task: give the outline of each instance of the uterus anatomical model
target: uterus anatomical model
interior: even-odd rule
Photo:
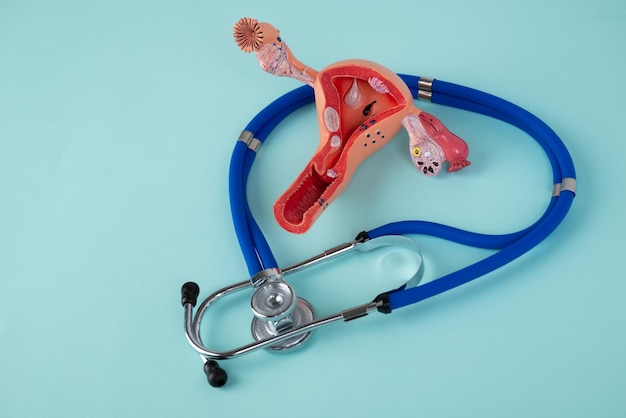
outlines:
[[[450,172],[457,171],[469,165],[467,144],[460,138],[452,133],[435,117],[415,107],[411,91],[400,77],[390,70],[376,63],[364,60],[352,59],[331,64],[319,72],[303,64],[295,58],[275,27],[270,24],[243,17],[234,26],[234,38],[244,52],[254,52],[262,69],[270,74],[294,78],[313,87],[320,134],[317,150],[298,177],[274,204],[274,214],[278,224],[286,230],[295,233],[305,233],[321,214],[343,191],[362,162],[389,142],[403,126],[409,134],[409,150],[413,162],[420,172],[428,176],[433,176],[439,173],[446,161]]]

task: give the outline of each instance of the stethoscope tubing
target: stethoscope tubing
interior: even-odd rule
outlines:
[[[523,130],[533,137],[543,148],[551,162],[554,175],[554,182],[558,183],[564,178],[575,178],[576,176],[573,162],[567,149],[557,134],[539,118],[522,108],[508,101],[478,90],[438,80],[434,80],[433,87],[438,94],[434,94],[434,103],[438,103],[451,106],[450,98],[465,98],[466,102],[475,105],[467,109],[476,112],[481,112],[479,105],[500,113],[505,117],[501,119]]]
[[[517,258],[537,245],[557,227],[566,215],[573,201],[574,191],[564,190],[552,197],[543,215],[534,224],[523,230],[509,234],[495,235],[481,234],[431,222],[410,220],[392,223],[367,231],[369,237],[374,238],[385,235],[419,234],[432,236],[475,247],[497,249],[496,253],[476,263],[417,287],[392,291],[387,294],[390,310],[412,304],[452,289],[491,272]],[[538,118],[525,110],[507,101],[477,90],[435,79],[432,85],[432,102],[478,113],[499,119],[520,128],[536,140],[545,151],[552,167],[554,183],[558,184],[565,178],[575,179],[574,166],[568,151],[556,133]],[[238,141],[232,156],[229,176],[231,209],[236,232],[248,270],[251,276],[264,269],[278,267],[268,243],[250,211],[246,196],[246,185],[256,154],[245,142]],[[302,86],[280,97],[256,115],[245,128],[262,144],[275,127],[290,114],[299,108],[314,101],[313,90],[308,86]],[[417,98],[419,76],[400,75],[409,86],[415,98]]]
[[[552,198],[558,201],[536,227],[531,229],[522,237],[490,256],[478,262],[452,273],[432,281],[413,288],[389,292],[389,306],[391,310],[412,304],[442,293],[469,282],[494,271],[521,256],[536,246],[555,230],[568,212],[574,197],[573,193],[565,192],[559,197]]]
[[[252,150],[243,142],[237,141],[231,160],[229,172],[229,191],[232,216],[236,234],[249,272],[251,276],[262,270],[270,268],[278,268],[277,263],[266,239],[251,213],[246,196],[246,189],[248,177],[256,155],[256,151]],[[277,125],[290,114],[299,108],[313,101],[313,90],[308,86],[303,86],[288,93],[273,102],[263,110],[247,125],[245,130],[254,133],[254,137],[262,143]]]
[[[507,236],[495,236],[475,235],[466,231],[454,231],[454,241],[485,248],[491,241],[503,239],[504,246],[496,253],[478,262],[452,273],[414,288],[389,292],[389,306],[391,310],[412,304],[452,289],[491,272],[507,264],[532,249],[552,233],[565,217],[573,201],[574,191],[564,190],[559,195],[553,196],[546,210],[540,219],[530,227],[518,233]],[[432,102],[483,114],[500,119],[523,130],[536,140],[543,148],[550,161],[555,184],[561,183],[564,178],[575,178],[574,166],[570,155],[560,138],[542,121],[525,110],[507,101],[477,90],[436,80],[432,84]],[[394,224],[393,227],[387,225],[370,232],[373,237],[392,233],[401,234],[413,234],[420,233],[442,237],[440,233],[446,227],[436,227],[434,231],[427,231],[424,224],[408,221]],[[405,78],[405,81],[414,81],[417,86],[417,79],[412,80]],[[476,240],[472,243],[467,242],[471,238]]]

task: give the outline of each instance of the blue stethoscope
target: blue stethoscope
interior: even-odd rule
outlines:
[[[505,100],[477,90],[451,83],[422,77],[399,75],[411,90],[415,99],[421,99],[493,117],[520,128],[536,140],[547,154],[552,168],[554,188],[550,202],[542,216],[532,225],[520,231],[501,235],[480,234],[430,222],[413,220],[392,223],[361,233],[353,240],[335,247],[300,263],[281,269],[251,212],[246,198],[246,184],[258,148],[280,122],[297,109],[314,101],[313,89],[308,86],[298,88],[277,99],[259,113],[247,126],[239,138],[233,152],[229,171],[230,203],[235,230],[251,278],[221,289],[208,296],[194,311],[199,293],[198,284],[191,282],[185,283],[181,289],[186,337],[193,348],[200,354],[209,383],[218,388],[226,383],[227,375],[215,360],[229,359],[263,348],[280,351],[298,347],[308,339],[314,329],[333,323],[363,317],[372,312],[390,313],[399,308],[413,304],[464,284],[504,266],[536,246],[555,230],[567,214],[574,199],[576,184],[575,169],[570,154],[557,134],[541,120],[525,110]],[[421,267],[409,282],[400,287],[378,295],[370,302],[321,318],[315,318],[312,306],[305,300],[297,297],[284,276],[354,250],[368,251],[384,245],[398,245],[412,250],[421,261],[419,248],[406,236],[415,234],[432,236],[473,247],[497,250],[494,254],[459,270],[420,285]],[[200,335],[200,324],[208,308],[220,298],[244,289],[252,289],[251,307],[253,312],[252,331],[254,342],[229,351],[215,351],[205,346]]]

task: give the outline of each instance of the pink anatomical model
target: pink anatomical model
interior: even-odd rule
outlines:
[[[368,157],[388,143],[403,125],[409,135],[409,146],[413,162],[420,172],[428,176],[437,175],[446,160],[449,164],[448,171],[457,171],[469,165],[467,144],[460,138],[449,131],[439,120],[415,107],[412,94],[402,79],[389,69],[369,61],[352,59],[330,65],[318,72],[306,66],[296,59],[282,39],[278,30],[272,25],[244,17],[234,26],[234,37],[240,48],[248,53],[254,51],[263,70],[274,75],[291,77],[313,86],[320,133],[318,148],[304,169],[292,184],[275,203],[274,212],[277,222],[286,230],[295,233],[305,233],[329,204],[345,189],[359,165]]]

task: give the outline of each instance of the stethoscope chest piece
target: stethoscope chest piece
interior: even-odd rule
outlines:
[[[311,304],[302,298],[296,298],[296,304],[293,310],[287,317],[275,322],[276,321],[263,320],[257,317],[253,318],[251,327],[252,335],[256,341],[261,341],[278,335],[282,332],[291,330],[312,322],[314,318],[314,310]],[[311,331],[291,337],[269,346],[265,348],[272,351],[282,351],[299,347],[311,336]]]
[[[251,280],[254,291],[251,301],[251,308],[254,315],[251,326],[252,335],[256,341],[266,340],[297,328],[303,325],[311,323],[315,316],[313,306],[304,299],[296,297],[295,291],[289,284],[285,282],[279,269],[267,269],[254,276]],[[310,337],[311,332],[305,332],[283,340],[282,340],[265,348],[272,351],[282,351],[299,347]]]

